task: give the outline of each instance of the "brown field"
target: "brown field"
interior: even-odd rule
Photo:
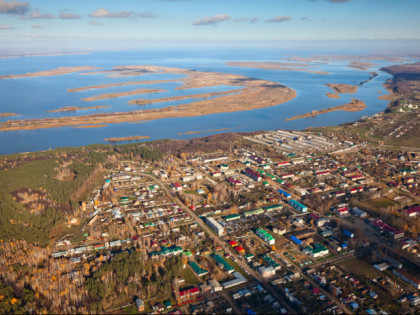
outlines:
[[[85,71],[98,69],[97,67],[89,66],[78,66],[76,67],[61,67],[49,70],[40,71],[36,72],[21,74],[1,75],[0,78],[1,79],[26,78],[29,77],[36,77],[51,76],[67,74],[81,71]]]
[[[295,91],[279,83],[247,77],[239,75],[213,72],[203,72],[176,68],[149,66],[122,66],[108,72],[124,76],[128,73],[140,75],[144,73],[168,73],[185,75],[187,78],[180,79],[183,83],[178,90],[223,85],[230,85],[236,88],[234,90],[218,93],[222,96],[212,99],[206,99],[184,104],[157,109],[140,110],[127,112],[107,113],[101,113],[89,115],[68,117],[21,120],[15,121],[10,120],[0,124],[0,131],[13,130],[22,130],[93,124],[105,124],[125,122],[132,122],[168,118],[200,116],[210,114],[232,112],[262,108],[277,105],[288,101],[296,97]],[[193,95],[199,98],[208,98],[208,93]]]
[[[350,103],[343,105],[332,107],[326,108],[328,109],[315,110],[310,113],[302,114],[304,115],[298,115],[284,120],[286,120],[286,121],[299,119],[304,118],[314,117],[319,115],[335,111],[342,111],[353,112],[360,111],[366,108],[366,104],[362,101],[356,99],[352,99]]]

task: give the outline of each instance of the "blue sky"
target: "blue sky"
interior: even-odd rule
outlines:
[[[70,1],[58,0],[0,0],[0,48],[15,47],[44,47],[65,46],[79,48],[83,47],[90,48],[118,45],[124,47],[141,45],[145,43],[178,43],[211,42],[215,41],[228,43],[239,42],[264,42],[290,40],[350,40],[367,39],[371,40],[384,39],[420,39],[419,0],[74,0]]]

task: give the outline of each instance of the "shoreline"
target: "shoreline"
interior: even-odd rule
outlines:
[[[48,70],[39,71],[35,72],[30,72],[22,74],[16,74],[2,75],[1,74],[0,79],[14,79],[19,78],[40,77],[51,76],[68,74],[76,72],[83,71],[94,70],[99,69],[98,67],[90,66],[76,66],[74,67],[60,67]]]
[[[183,85],[175,89],[178,90],[210,87],[221,85],[229,85],[236,88],[229,91],[198,94],[193,96],[204,99],[185,104],[156,109],[152,109],[112,113],[104,113],[67,117],[20,120],[9,120],[0,124],[0,131],[25,130],[81,125],[98,124],[107,124],[140,121],[146,121],[158,119],[201,116],[218,113],[224,113],[258,109],[282,104],[296,97],[296,91],[279,83],[232,74],[213,72],[203,72],[185,69],[153,66],[122,66],[114,68],[114,72],[124,75],[128,70],[131,76],[133,71],[139,71],[140,75],[145,72],[155,72],[162,73],[183,74],[188,77],[182,79]],[[154,99],[146,102],[159,102],[163,99]],[[205,99],[215,95],[220,97],[209,99]],[[191,98],[191,96],[180,96],[184,98]]]
[[[325,85],[327,86],[333,90],[335,92],[326,92],[326,95],[330,98],[339,99],[340,97],[339,93],[340,94],[353,94],[357,92],[358,88],[358,86],[351,85],[347,84],[339,84],[329,83]]]
[[[9,117],[18,115],[19,114],[13,113],[0,113],[0,117]]]
[[[301,115],[294,116],[290,118],[285,119],[285,121],[297,120],[298,119],[313,117],[331,112],[338,111],[354,112],[363,110],[366,108],[366,104],[362,101],[355,99],[351,99],[351,102],[346,104],[327,108],[325,109],[318,110],[314,110],[310,113],[306,113]]]
[[[149,136],[130,136],[128,137],[115,137],[104,139],[104,141],[113,142],[121,142],[125,141],[140,140],[148,139],[151,137]]]
[[[83,110],[96,109],[106,108],[110,108],[112,106],[99,106],[85,107],[69,106],[65,106],[67,107],[62,107],[54,110],[46,111],[51,113],[62,112],[66,112]]]
[[[135,95],[142,94],[149,94],[156,93],[167,92],[167,90],[159,89],[137,89],[132,91],[120,92],[108,93],[89,97],[81,99],[86,102],[100,100],[117,98],[119,97]]]
[[[260,69],[276,70],[304,72],[315,74],[328,75],[331,73],[325,71],[321,71],[306,69],[304,68],[315,68],[316,66],[305,64],[277,62],[258,62],[241,61],[237,62],[225,62],[225,65],[230,66],[240,67],[244,67]],[[298,66],[303,68],[294,68],[294,67]],[[290,68],[291,65],[293,68]]]

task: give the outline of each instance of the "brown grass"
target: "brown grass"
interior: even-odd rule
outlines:
[[[66,107],[62,107],[54,110],[48,111],[47,112],[55,113],[56,112],[65,112],[83,110],[94,109],[109,108],[112,106],[100,106],[84,107],[68,106]]]
[[[366,104],[362,101],[355,99],[351,99],[351,102],[344,105],[337,106],[328,108],[327,109],[315,110],[310,113],[302,114],[304,115],[298,115],[290,118],[284,119],[287,121],[299,119],[303,118],[314,117],[323,114],[335,111],[342,111],[353,112],[360,111],[366,108]]]
[[[149,139],[151,137],[149,136],[131,136],[127,137],[116,137],[104,139],[105,141],[114,142],[130,141],[135,140]]]
[[[107,99],[115,98],[119,97],[126,96],[141,94],[147,94],[154,93],[165,92],[168,90],[158,89],[135,89],[137,90],[122,92],[108,93],[90,97],[82,99],[84,101],[93,101]]]
[[[108,125],[104,124],[100,124],[96,125],[84,125],[71,127],[74,128],[96,128],[105,127]]]
[[[327,91],[326,95],[331,98],[336,98],[336,99],[340,98],[339,94],[344,93],[349,93],[353,94],[358,90],[358,86],[351,85],[345,84],[338,84],[328,83],[327,86],[334,90],[334,93],[328,92]]]
[[[0,113],[0,117],[6,117],[15,116],[18,114],[14,113]]]

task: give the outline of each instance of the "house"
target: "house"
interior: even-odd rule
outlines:
[[[349,213],[349,209],[346,207],[339,207],[341,208],[336,208],[334,209],[334,213],[335,213],[340,216],[347,215]]]
[[[269,278],[275,275],[276,272],[274,268],[271,266],[270,267],[260,266],[257,270],[261,275],[264,278]]]
[[[245,174],[251,178],[258,182],[261,181],[262,178],[261,175],[258,174],[249,168],[246,168],[245,170]]]
[[[222,287],[218,281],[212,279],[208,281],[213,290],[213,292],[217,292],[222,291],[223,288]]]
[[[137,308],[139,312],[141,312],[145,311],[145,307],[144,302],[142,299],[138,298],[135,301],[136,308]]]
[[[352,214],[360,218],[365,218],[367,217],[367,213],[366,212],[361,210],[357,208],[353,208],[351,211]]]
[[[176,191],[180,191],[182,190],[182,186],[178,183],[174,182],[176,183],[173,183],[171,184],[172,188]]]

